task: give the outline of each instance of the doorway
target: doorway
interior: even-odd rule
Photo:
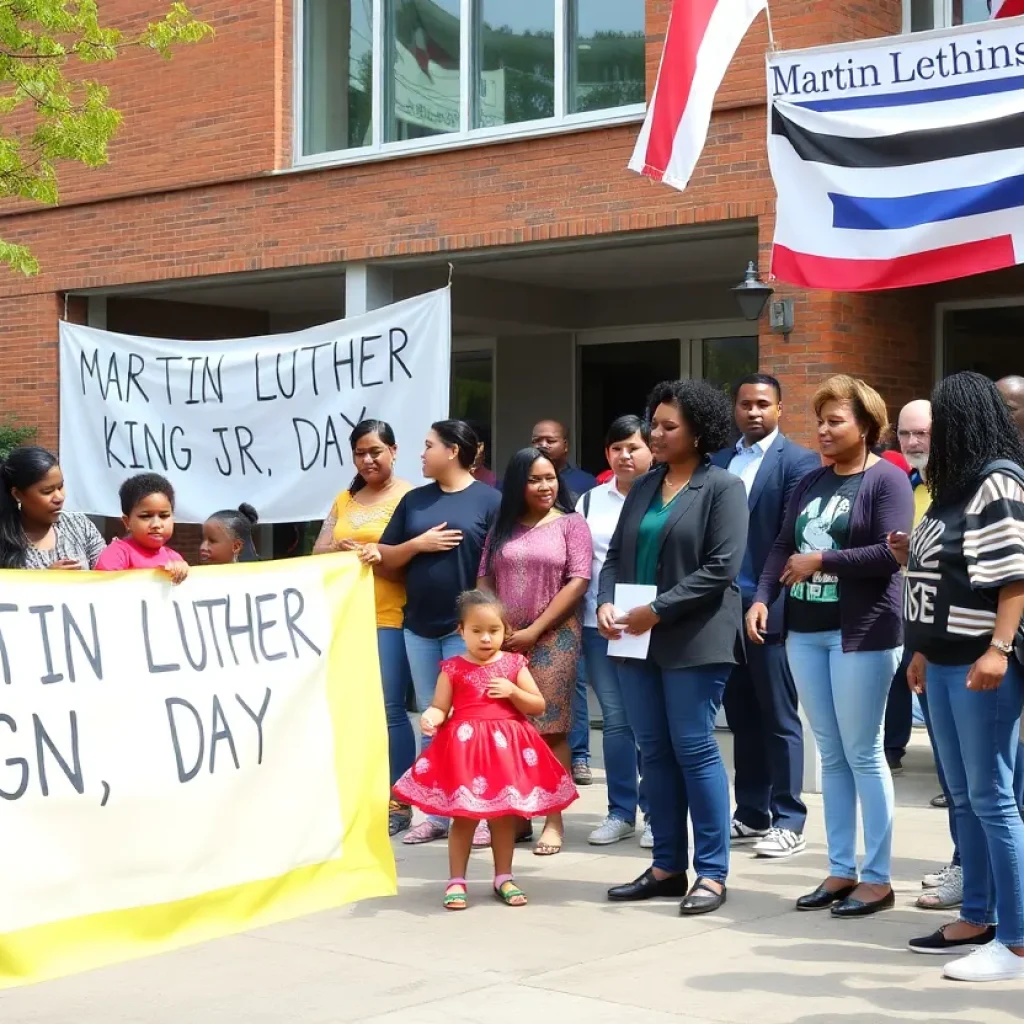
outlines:
[[[959,371],[972,370],[996,380],[1009,375],[1024,375],[1024,356],[1020,348],[1020,340],[1024,333],[1024,304],[986,303],[959,308],[952,306],[940,309],[942,338],[939,372],[942,377]]]
[[[596,476],[607,468],[604,452],[604,440],[608,427],[617,417],[628,414],[644,415],[647,399],[654,386],[662,381],[680,378],[680,344],[677,337],[649,341],[628,341],[580,346],[578,358],[578,402],[579,414],[577,458],[581,467]]]

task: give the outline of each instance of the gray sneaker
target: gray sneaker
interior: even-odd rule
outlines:
[[[635,824],[614,817],[608,816],[603,823],[588,836],[588,843],[592,845],[610,845],[628,838],[635,834]]]

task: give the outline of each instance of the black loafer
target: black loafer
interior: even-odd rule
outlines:
[[[833,904],[845,901],[856,888],[856,884],[852,884],[835,891],[829,891],[824,886],[820,886],[811,893],[798,898],[796,905],[797,911],[815,911],[829,909]]]
[[[721,894],[716,892],[706,885],[705,881],[699,878],[680,905],[678,913],[682,916],[692,916],[710,913],[717,910],[727,901],[727,890],[723,883]]]
[[[611,901],[640,901],[649,899],[667,897],[676,898],[687,895],[687,879],[685,873],[674,875],[662,880],[656,878],[651,867],[634,881],[608,889],[607,898]]]
[[[945,955],[951,953],[969,953],[981,946],[994,942],[996,930],[994,926],[990,926],[981,934],[970,938],[951,940],[946,937],[945,932],[949,925],[944,925],[930,935],[909,940],[908,947],[912,952],[924,954]]]
[[[864,901],[848,897],[842,902],[832,906],[831,911],[832,916],[838,918],[855,918],[868,916],[895,906],[895,893],[891,889],[887,895],[879,899],[871,901]]]

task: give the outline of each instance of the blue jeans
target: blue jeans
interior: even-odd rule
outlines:
[[[405,646],[415,694],[417,708],[421,713],[431,704],[442,662],[465,652],[465,644],[460,634],[456,632],[439,638],[424,637],[405,629],[404,634]],[[430,815],[431,820],[447,828],[448,819]],[[424,749],[429,745],[430,739],[424,736],[420,745]]]
[[[935,766],[940,788],[946,800],[950,834],[953,844],[952,866],[961,866],[959,846],[957,838],[956,816],[952,798],[942,765],[931,719],[927,691],[917,696],[933,751]]]
[[[414,764],[416,753],[415,739],[407,711],[407,695],[412,682],[405,646],[403,631],[398,628],[377,628],[377,642],[389,739],[390,776],[392,785]]]
[[[856,879],[857,800],[861,807],[865,855],[860,877],[863,882],[882,885],[890,883],[894,796],[892,780],[883,752],[883,720],[892,678],[900,662],[903,648],[880,651],[843,652],[840,630],[811,633],[790,632],[786,644],[791,671],[819,749],[822,766],[822,790],[831,876]]]
[[[638,806],[646,818],[647,810],[643,779],[638,780],[639,765],[636,740],[627,718],[624,704],[618,664],[607,656],[608,641],[601,637],[595,627],[585,627],[583,631],[583,653],[586,665],[586,672],[601,707],[603,722],[602,745],[607,781],[609,816],[634,824]]]
[[[589,666],[582,656],[577,663],[577,670],[572,708],[572,719],[568,736],[572,763],[581,762],[590,763],[590,723],[587,693],[587,682]]]
[[[1019,722],[1024,701],[1024,676],[1012,657],[1000,686],[992,691],[971,691],[966,688],[967,665],[948,667],[927,663],[926,682],[932,724],[956,814],[957,833],[963,869],[964,897],[961,916],[964,921],[978,926],[996,922],[998,941],[1010,947],[1024,946],[1024,830],[1012,785],[1018,750]]]
[[[724,883],[729,872],[730,796],[727,774],[713,731],[731,665],[718,664],[678,670],[664,669],[651,661],[626,660],[618,663],[621,690],[629,722],[639,745],[654,841],[653,866],[671,873],[686,872],[689,862],[687,814],[691,817],[694,835],[694,867],[699,877]]]

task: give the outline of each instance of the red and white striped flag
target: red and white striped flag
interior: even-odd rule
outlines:
[[[1013,17],[1024,15],[1024,0],[992,0],[991,4],[992,18],[1004,18]]]
[[[767,6],[767,0],[675,0],[671,13],[658,77],[646,118],[629,165],[630,169],[681,190],[685,189],[706,142],[714,98],[737,49],[756,15]],[[1010,5],[1019,0],[1003,0]]]

